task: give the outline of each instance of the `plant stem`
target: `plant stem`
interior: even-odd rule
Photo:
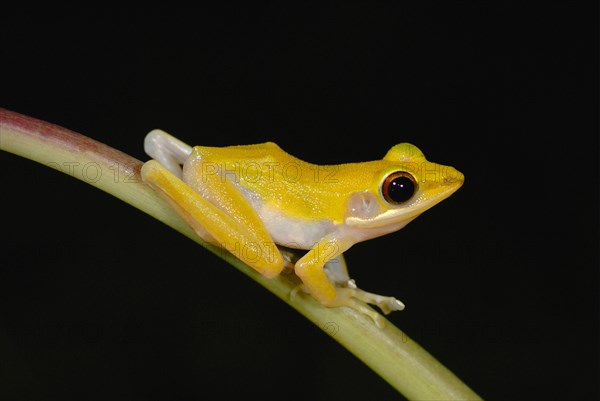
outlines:
[[[325,308],[308,296],[298,296],[291,300],[290,293],[298,283],[293,275],[281,275],[273,280],[265,278],[230,254],[203,242],[171,208],[147,186],[142,183],[140,172],[142,162],[128,155],[92,139],[55,125],[0,108],[0,149],[13,153],[59,170],[97,187],[154,217],[207,248],[221,257],[279,297],[327,333],[370,367],[408,399],[447,400],[473,400],[481,398],[451,372],[404,333],[387,320],[384,329],[378,328],[371,319],[348,308]]]

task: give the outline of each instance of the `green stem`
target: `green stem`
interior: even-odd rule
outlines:
[[[371,319],[348,308],[325,308],[308,296],[300,296],[290,299],[290,293],[298,283],[291,275],[282,275],[275,279],[266,279],[231,255],[203,242],[194,233],[171,208],[148,187],[143,184],[139,175],[142,162],[104,144],[61,127],[0,108],[0,149],[13,153],[59,170],[97,187],[152,216],[214,252],[283,300],[327,333],[365,363],[408,399],[447,400],[472,400],[481,398],[451,372],[404,333],[387,320],[384,329],[378,328]],[[69,168],[76,165],[81,168]],[[98,175],[98,171],[107,173]]]

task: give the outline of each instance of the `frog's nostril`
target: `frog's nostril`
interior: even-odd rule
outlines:
[[[450,185],[457,184],[461,185],[464,181],[464,175],[459,171],[451,167],[448,167],[445,172],[442,179],[442,183],[445,185]]]

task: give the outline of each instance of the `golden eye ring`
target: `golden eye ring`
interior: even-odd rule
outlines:
[[[414,177],[409,173],[402,171],[398,171],[390,174],[384,179],[381,189],[382,195],[387,202],[392,205],[400,205],[410,200],[417,191],[417,183]]]

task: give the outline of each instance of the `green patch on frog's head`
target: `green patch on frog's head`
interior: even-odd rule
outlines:
[[[393,162],[417,162],[426,161],[425,157],[421,150],[415,146],[409,143],[401,143],[392,147],[387,153],[383,159]]]

